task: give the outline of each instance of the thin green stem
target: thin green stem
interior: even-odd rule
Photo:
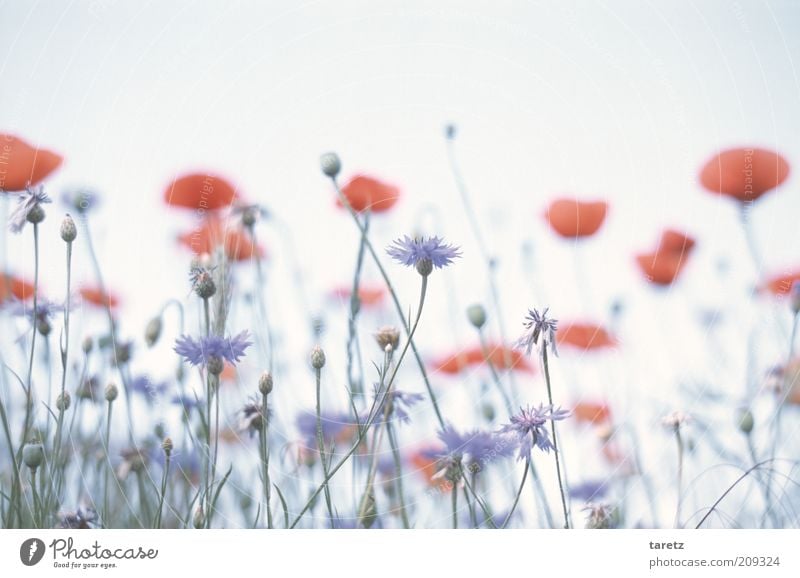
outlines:
[[[440,410],[423,361],[413,341],[413,330],[407,324],[402,306],[386,271],[381,262],[379,257],[367,235],[367,231],[359,220],[358,215],[342,192],[335,177],[332,177],[332,181],[340,200],[351,216],[359,230],[364,244],[386,285],[396,309],[397,313],[400,318],[410,346],[418,365],[424,382],[435,414],[441,428],[446,426]]]
[[[366,212],[363,221],[363,227],[364,233],[361,237],[359,247],[352,285],[349,305],[350,309],[348,320],[347,361],[347,369],[348,381],[351,390],[355,395],[359,395],[363,394],[363,376],[360,375],[357,380],[354,374],[354,350],[357,344],[357,317],[360,310],[360,300],[359,291],[361,274],[363,269],[365,250],[365,240],[369,226],[369,222],[370,212]]]
[[[451,492],[452,521],[452,529],[458,529],[458,485],[454,482]]]
[[[676,512],[674,524],[674,528],[680,528],[681,509],[683,496],[682,484],[683,478],[684,445],[682,437],[680,433],[680,426],[676,425],[674,429],[677,445],[677,457],[678,461],[677,466],[677,499]]]
[[[259,431],[261,455],[263,489],[267,515],[268,528],[272,530],[273,524],[271,505],[271,485],[269,473],[269,461],[270,457],[268,428],[269,424],[268,415],[268,396],[265,392],[262,396],[262,426]]]
[[[402,462],[394,428],[390,421],[386,425],[388,437],[392,453],[395,470],[395,488],[397,493],[399,509],[402,523],[404,529],[409,529],[410,525],[406,509],[402,479],[403,474],[402,469]]]
[[[319,454],[325,481],[329,476],[328,464],[325,451],[325,446],[322,426],[321,409],[321,368],[315,368],[316,394],[316,435]],[[333,524],[334,516],[329,487],[327,481],[323,482],[324,495],[330,521]]]
[[[39,244],[38,223],[33,223],[34,253],[34,287],[33,291],[32,334],[27,377],[25,390],[26,392],[26,404],[22,438],[20,446],[20,452],[27,441],[31,424],[33,404],[32,399],[32,378],[35,352],[36,338],[38,331],[37,327],[38,307],[39,267]]]
[[[109,453],[110,439],[110,433],[113,402],[108,400],[107,407],[107,415],[104,439],[104,448],[106,456],[104,474],[104,481],[103,490],[104,494],[103,501],[103,525],[106,529],[110,527],[110,518],[108,496],[108,484],[109,472],[111,468],[111,462]]]
[[[162,474],[162,481],[159,496],[159,501],[154,528],[159,530],[161,527],[162,515],[165,498],[170,465],[170,454],[168,451],[165,455],[165,463],[164,470]]]

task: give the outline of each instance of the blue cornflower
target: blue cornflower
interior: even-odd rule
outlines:
[[[168,384],[166,381],[162,382],[155,382],[147,375],[141,375],[132,379],[130,383],[131,390],[144,396],[148,402],[152,402],[155,397],[164,393],[168,389]]]
[[[249,339],[249,334],[246,330],[233,337],[224,337],[212,335],[197,339],[185,335],[178,338],[175,344],[174,351],[181,356],[192,365],[197,366],[202,365],[207,366],[210,360],[216,363],[225,360],[232,364],[238,363],[245,354],[245,350],[253,343]]]
[[[511,417],[511,423],[503,426],[498,433],[509,433],[515,435],[519,444],[518,460],[529,457],[534,446],[547,453],[554,447],[545,426],[547,421],[553,421],[562,420],[569,416],[570,412],[566,410],[558,409],[540,404],[539,407],[532,407],[522,408],[519,414]]]
[[[98,195],[93,191],[87,188],[80,187],[66,190],[62,192],[60,202],[80,214],[86,214],[96,207],[98,203]]]
[[[516,347],[524,349],[527,355],[531,354],[534,345],[539,346],[541,352],[549,346],[554,356],[557,356],[556,342],[557,320],[546,317],[550,308],[546,308],[540,313],[537,309],[529,310],[524,322],[525,334],[516,342]]]
[[[192,409],[199,407],[201,405],[202,401],[197,398],[194,394],[177,394],[171,398],[170,403],[176,405],[180,405],[184,413],[190,413]]]
[[[406,424],[410,422],[410,417],[408,411],[412,406],[424,399],[424,395],[417,393],[408,393],[398,390],[391,390],[386,395],[376,412],[376,419],[374,423],[382,423],[387,402],[389,406],[389,413],[387,421],[394,416],[402,422]],[[379,384],[375,384],[375,389],[374,394],[377,398]]]
[[[414,266],[421,275],[426,276],[430,274],[434,268],[442,268],[452,263],[453,259],[460,257],[461,253],[458,247],[446,244],[440,237],[418,238],[413,239],[405,235],[402,239],[396,239],[386,252],[398,262],[407,266]]]
[[[461,434],[451,425],[447,424],[438,434],[440,441],[444,444],[444,448],[422,451],[424,457],[437,460],[438,470],[435,476],[438,477],[442,476],[449,481],[455,483],[461,478],[462,472],[462,465],[469,441],[468,437]]]
[[[24,317],[28,318],[32,322],[41,323],[50,321],[55,314],[64,311],[64,306],[45,299],[40,299],[37,304],[36,309],[36,315],[34,320],[34,311],[33,306],[21,301],[15,301],[12,306],[11,311],[15,316]]]
[[[466,460],[469,471],[476,473],[481,471],[495,460],[512,456],[519,445],[517,441],[513,436],[475,429],[465,435],[466,441],[464,452],[467,456]]]
[[[570,486],[569,491],[570,497],[580,500],[586,503],[592,503],[606,496],[610,488],[608,480],[604,481],[596,480],[598,481],[587,481],[577,485]]]
[[[12,233],[20,233],[27,221],[39,223],[44,219],[44,212],[40,205],[53,202],[50,198],[44,191],[43,187],[33,188],[29,187],[26,192],[21,194],[18,199],[18,204],[9,217],[9,228]]]

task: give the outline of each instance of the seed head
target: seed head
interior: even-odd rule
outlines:
[[[72,243],[76,239],[77,235],[77,229],[75,224],[71,216],[68,213],[64,218],[61,225],[60,230],[61,239],[67,243]]]
[[[374,336],[380,348],[385,351],[387,347],[391,347],[392,350],[396,350],[399,344],[400,332],[396,327],[388,326],[384,326],[377,331]]]
[[[341,162],[339,156],[333,152],[322,154],[320,158],[320,163],[322,171],[325,175],[331,178],[335,178],[339,173],[341,169]]]
[[[325,366],[326,359],[325,354],[321,347],[317,345],[313,348],[311,352],[310,357],[311,364],[313,368],[318,370]]]
[[[259,392],[263,395],[268,395],[272,392],[273,388],[273,378],[271,373],[265,371],[261,375],[258,381],[258,386]]]
[[[165,437],[162,442],[161,447],[164,452],[168,457],[172,452],[174,447],[172,439],[169,437]]]

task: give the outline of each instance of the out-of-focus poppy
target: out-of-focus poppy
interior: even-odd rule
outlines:
[[[223,370],[220,374],[219,378],[221,383],[228,384],[233,384],[237,383],[238,374],[236,366],[226,361],[223,366]]]
[[[382,304],[386,296],[386,291],[384,287],[377,285],[373,286],[367,285],[359,285],[358,292],[359,300],[362,307],[376,307]],[[339,301],[349,302],[352,291],[351,287],[342,286],[334,289],[331,293],[331,297]]]
[[[719,152],[706,162],[700,172],[699,178],[702,185],[711,192],[731,197],[740,202],[755,201],[767,192],[781,185],[788,177],[790,171],[789,162],[777,152],[759,148],[734,148]]]
[[[582,401],[575,404],[572,410],[572,415],[575,420],[580,423],[586,423],[595,425],[611,423],[611,410],[607,403],[587,401]]]
[[[605,201],[586,202],[570,199],[558,199],[552,202],[545,213],[545,217],[555,232],[559,235],[566,238],[581,238],[594,235],[603,224],[607,214],[608,205]]]
[[[431,446],[418,449],[411,452],[408,459],[411,466],[415,472],[422,476],[426,483],[433,486],[437,485],[438,479],[435,477],[441,465],[436,458],[430,457],[435,453],[438,448]]]
[[[696,243],[695,239],[680,231],[673,229],[667,229],[662,232],[657,252],[669,252],[683,254],[691,252],[694,248]]]
[[[0,190],[11,192],[24,190],[28,185],[36,185],[57,169],[63,163],[63,157],[57,153],[44,149],[36,148],[20,138],[10,134],[0,133]]]
[[[90,286],[85,286],[79,289],[79,293],[84,301],[98,307],[108,307],[113,309],[119,305],[119,298],[112,293],[108,293],[104,294],[99,288]]]
[[[381,213],[390,210],[396,203],[400,195],[399,188],[365,175],[355,175],[342,189],[342,193],[355,211],[360,212],[368,210],[374,213]],[[337,206],[343,206],[341,200],[337,198]]]
[[[782,398],[784,398],[784,403],[792,405],[800,405],[800,357],[796,357],[783,367],[779,367],[774,371],[775,391]]]
[[[792,287],[795,282],[800,282],[800,271],[796,271],[788,273],[773,276],[765,281],[761,288],[762,290],[767,291],[775,295],[785,295],[789,293]]]
[[[0,304],[12,297],[24,301],[32,298],[34,289],[33,284],[26,281],[13,275],[0,273]]]
[[[255,244],[249,234],[239,226],[226,227],[219,218],[208,218],[201,227],[178,237],[178,242],[189,249],[197,255],[212,254],[217,247],[224,244],[225,254],[232,261],[239,261],[248,260],[254,257],[261,259],[265,256],[265,250],[260,246]]]
[[[565,346],[583,350],[597,350],[615,347],[618,341],[604,328],[594,324],[583,322],[561,323],[557,330],[556,338],[559,346]]]
[[[531,373],[535,370],[528,360],[521,352],[509,347],[498,344],[487,344],[486,352],[480,345],[464,349],[452,355],[441,358],[431,363],[431,367],[438,372],[454,375],[469,367],[486,364],[487,357],[494,368],[498,370],[511,370]]]
[[[164,199],[167,205],[197,210],[217,210],[231,205],[237,197],[236,189],[229,181],[222,177],[214,174],[192,173],[177,178],[168,185],[164,192]]]
[[[671,285],[677,278],[687,262],[687,256],[672,252],[663,252],[645,253],[636,256],[636,261],[640,269],[648,281],[656,285],[663,286]]]

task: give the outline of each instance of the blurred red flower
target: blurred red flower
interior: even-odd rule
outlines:
[[[793,272],[777,275],[770,278],[765,281],[761,288],[762,291],[767,291],[775,295],[785,295],[789,293],[794,282],[800,282],[800,270]]]
[[[662,233],[657,252],[669,252],[681,254],[692,252],[696,244],[695,239],[680,231],[673,229],[665,229]]]
[[[79,292],[83,300],[98,307],[105,307],[107,306],[113,309],[119,305],[119,298],[112,293],[104,294],[99,288],[90,286],[85,286],[80,288]]]
[[[0,190],[11,192],[24,190],[28,185],[36,185],[57,169],[63,162],[63,156],[48,150],[36,148],[20,138],[10,134],[0,133]]]
[[[33,296],[34,287],[33,284],[15,276],[8,274],[0,274],[0,304],[12,297],[25,301]]]
[[[411,452],[408,459],[415,472],[422,476],[425,481],[431,485],[437,485],[438,479],[435,478],[441,465],[436,458],[430,457],[441,449],[436,446],[425,446]]]
[[[374,213],[381,213],[390,210],[396,203],[400,195],[399,188],[365,175],[355,175],[342,189],[342,193],[355,211],[362,212],[368,209]],[[341,200],[337,198],[337,206],[343,207]]]
[[[759,148],[735,148],[722,151],[710,158],[702,168],[699,177],[702,186],[712,192],[729,196],[740,202],[755,201],[767,192],[777,187],[787,179],[790,169],[787,160],[776,152]]]
[[[237,197],[236,189],[230,182],[223,177],[211,174],[195,173],[190,173],[175,179],[167,187],[164,192],[164,201],[171,206],[200,210],[217,210],[231,205]]]
[[[365,307],[374,307],[382,304],[386,295],[385,287],[378,285],[371,286],[367,285],[360,285],[358,289],[358,294],[361,305]],[[351,297],[352,288],[343,286],[335,288],[331,292],[330,296],[338,301],[349,301]]]
[[[600,326],[594,324],[583,322],[575,322],[573,323],[561,323],[557,330],[556,338],[559,346],[565,346],[585,350],[595,350],[611,348],[617,345],[617,341],[607,330]]]
[[[454,375],[469,367],[486,364],[487,358],[496,370],[513,370],[531,373],[535,370],[526,357],[519,351],[509,347],[498,344],[487,344],[486,355],[480,345],[468,348],[452,355],[441,358],[431,363],[431,367],[436,371],[448,374]]]
[[[611,422],[611,409],[606,403],[600,402],[582,401],[575,404],[572,410],[573,417],[577,422],[595,425],[603,424]]]
[[[178,242],[189,249],[197,255],[212,254],[217,247],[224,244],[225,254],[232,261],[239,261],[248,260],[254,257],[263,258],[266,254],[263,248],[255,244],[249,234],[239,226],[230,226],[226,227],[220,219],[215,217],[207,218],[201,227],[178,237]]]
[[[663,252],[645,253],[636,256],[636,260],[640,269],[648,281],[656,285],[663,286],[667,286],[673,283],[685,266],[687,261],[687,257],[678,253],[662,251]]]
[[[555,232],[559,235],[566,238],[580,238],[594,235],[603,224],[607,214],[608,205],[605,201],[586,202],[570,199],[558,199],[552,202],[545,213],[545,217]]]

